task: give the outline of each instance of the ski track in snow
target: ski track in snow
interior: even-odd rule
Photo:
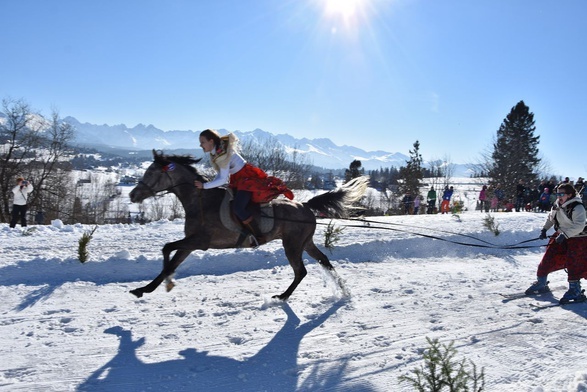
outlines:
[[[89,245],[90,260],[82,265],[77,259],[77,243],[82,234],[94,226],[66,225],[35,226],[30,236],[0,223],[0,293],[1,391],[347,391],[411,391],[412,387],[397,380],[423,364],[422,353],[428,346],[425,338],[438,338],[443,344],[454,342],[458,359],[465,358],[486,369],[486,391],[587,391],[587,367],[585,360],[587,304],[534,311],[528,304],[554,302],[565,290],[535,299],[525,298],[504,302],[499,293],[518,293],[531,283],[544,248],[497,249],[463,246],[413,235],[409,231],[470,243],[476,241],[446,232],[468,234],[495,244],[509,245],[537,237],[546,215],[530,213],[495,213],[502,234],[496,237],[482,226],[485,214],[470,211],[457,217],[446,215],[401,216],[369,218],[383,223],[357,228],[346,227],[332,253],[326,251],[349,294],[347,298],[315,261],[307,257],[308,275],[287,303],[272,301],[271,296],[283,292],[294,277],[278,240],[254,250],[196,251],[178,268],[175,288],[169,293],[162,287],[138,300],[128,290],[144,285],[161,271],[161,246],[182,237],[183,221],[161,221],[143,225],[100,225]],[[566,274],[562,271],[550,275],[551,286],[565,286]],[[319,224],[314,241],[322,248],[324,226]],[[361,223],[336,220],[337,225]],[[543,245],[545,241],[534,241],[530,245]],[[383,230],[375,227],[391,227],[398,230]]]

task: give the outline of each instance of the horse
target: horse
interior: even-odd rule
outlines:
[[[137,203],[165,192],[174,194],[180,201],[185,211],[184,238],[178,241],[166,243],[162,248],[163,260],[163,270],[146,286],[131,290],[132,294],[139,298],[145,293],[151,293],[165,280],[168,292],[174,287],[173,275],[178,267],[194,250],[227,249],[239,247],[239,238],[243,233],[227,227],[220,218],[221,210],[229,189],[223,188],[199,189],[195,187],[194,181],[205,182],[209,180],[194,167],[201,159],[195,159],[189,155],[166,155],[153,149],[153,161],[136,186],[130,193],[130,202]],[[355,207],[351,205],[362,198],[368,186],[368,177],[364,176],[354,179],[337,189],[318,195],[303,203],[280,197],[271,201],[273,224],[269,231],[263,233],[261,244],[277,239],[281,239],[285,254],[294,272],[294,280],[284,292],[272,297],[284,301],[288,299],[307,274],[302,257],[304,251],[313,258],[327,271],[336,277],[334,269],[328,258],[313,242],[313,236],[317,225],[314,212],[333,218],[345,218]],[[255,219],[261,219],[264,210],[250,207]],[[338,277],[337,284],[342,285]]]

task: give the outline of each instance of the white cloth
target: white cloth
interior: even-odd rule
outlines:
[[[585,227],[586,216],[586,212],[581,200],[578,196],[567,201],[561,205],[559,204],[559,200],[556,201],[552,209],[549,213],[546,221],[543,227],[546,230],[550,229],[555,223],[555,218],[559,225],[558,230],[563,233],[568,238],[583,236],[583,231]],[[578,203],[573,210],[570,219],[567,215],[567,207],[574,202],[578,202]]]
[[[33,190],[33,186],[29,183],[28,185],[21,188],[20,184],[16,186],[12,189],[12,191],[14,195],[14,199],[13,204],[16,205],[26,205],[27,203],[28,194],[32,192]]]
[[[215,178],[211,181],[203,184],[204,189],[209,189],[214,188],[228,184],[229,180],[229,176],[238,172],[245,166],[246,162],[237,152],[233,151],[230,159],[228,167],[219,168]]]

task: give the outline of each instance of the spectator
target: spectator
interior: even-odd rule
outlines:
[[[22,227],[27,227],[26,213],[28,208],[27,203],[28,196],[33,190],[33,186],[26,180],[22,177],[18,177],[16,180],[17,185],[12,189],[14,195],[12,213],[10,225],[10,228],[15,228],[17,223],[20,217],[20,223]]]
[[[454,189],[453,191],[453,186],[447,187],[449,186],[446,186],[443,192],[441,206],[441,212],[442,214],[447,213],[449,213],[450,209],[450,202]]]
[[[482,189],[479,194],[480,208],[481,211],[489,212],[489,202],[487,193],[488,193],[486,185],[483,185]]]
[[[404,213],[406,214],[410,214],[413,202],[413,198],[412,197],[411,192],[407,191],[402,200],[402,202],[404,205]]]
[[[520,212],[524,207],[525,203],[526,188],[525,183],[523,179],[520,179],[516,187],[516,195],[515,208],[516,212]]]
[[[414,197],[413,209],[413,213],[414,215],[418,215],[419,211],[420,203],[420,195],[416,195],[415,199]]]
[[[434,212],[436,202],[437,194],[433,186],[432,186],[428,192],[427,195],[427,213],[429,214],[433,214]]]
[[[586,191],[583,177],[579,177],[575,185],[575,188],[579,197],[582,199],[583,204],[587,207],[587,191]]]
[[[505,193],[503,189],[501,188],[501,184],[498,183],[494,191],[494,194],[498,201],[497,210],[501,207],[505,198]]]
[[[548,187],[545,187],[539,199],[539,206],[540,212],[542,212],[549,211],[551,206],[550,201],[550,192]]]

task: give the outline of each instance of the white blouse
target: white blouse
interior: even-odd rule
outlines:
[[[229,176],[238,172],[245,166],[246,162],[237,152],[233,152],[230,159],[228,167],[220,168],[215,178],[211,181],[203,184],[203,189],[209,189],[219,187],[228,184],[229,180]]]

